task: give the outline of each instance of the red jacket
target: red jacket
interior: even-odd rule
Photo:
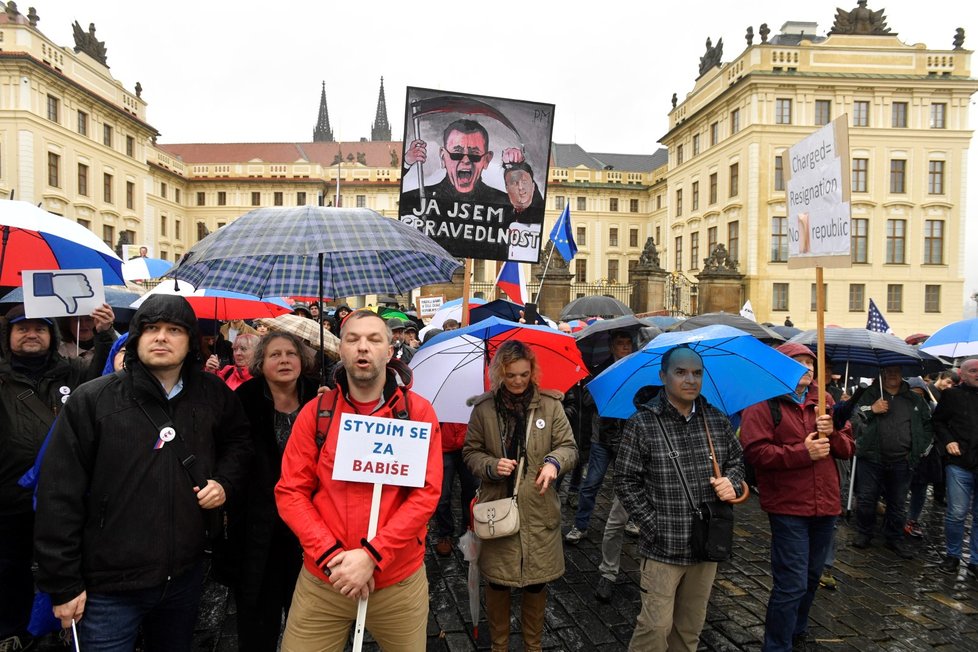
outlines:
[[[465,440],[468,428],[468,424],[451,423],[441,423],[442,441],[442,449],[444,453],[454,452],[462,450]]]
[[[834,459],[850,459],[855,451],[849,422],[841,431],[834,431],[830,439],[831,455],[816,462],[812,461],[804,442],[808,434],[816,431],[817,394],[813,384],[802,406],[786,396],[776,398],[781,409],[781,421],[775,429],[771,406],[766,401],[750,406],[743,413],[740,438],[745,458],[755,469],[762,510],[770,513],[799,516],[832,516],[841,514],[840,480]],[[831,407],[833,400],[826,394],[826,406]]]
[[[373,416],[392,418],[406,409],[410,420],[430,422],[433,426],[429,444],[425,484],[419,488],[385,485],[382,491],[377,536],[366,542],[373,484],[332,480],[332,475],[341,414],[356,412],[347,399],[345,374],[342,369],[337,374],[336,404],[329,432],[320,453],[315,443],[318,398],[305,405],[297,417],[283,455],[281,477],[275,489],[276,502],[280,516],[297,536],[304,550],[304,563],[307,569],[322,580],[329,581],[323,570],[329,560],[343,550],[362,548],[378,563],[374,576],[376,588],[380,589],[403,580],[419,569],[423,562],[427,524],[434,512],[440,496],[443,473],[441,435],[435,411],[427,400],[408,389],[403,391],[396,386],[394,369],[389,365],[384,404],[373,412]],[[406,387],[410,387],[410,371],[398,362],[398,370]],[[328,406],[331,400],[327,396],[323,404]]]

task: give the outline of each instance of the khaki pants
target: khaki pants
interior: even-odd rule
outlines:
[[[703,562],[688,566],[663,563],[645,558],[642,563],[641,587],[642,591],[642,606],[629,647],[629,652],[661,652],[696,651],[700,634],[705,621],[707,606],[717,568],[716,562]]]
[[[308,652],[343,651],[350,636],[351,625],[355,622],[358,602],[343,596],[331,584],[315,577],[304,566],[297,581],[281,648],[283,652]],[[414,652],[425,649],[428,614],[428,583],[423,565],[416,572],[401,582],[376,591],[369,598],[365,627],[385,652]]]

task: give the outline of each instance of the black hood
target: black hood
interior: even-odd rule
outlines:
[[[144,328],[148,324],[164,321],[182,326],[188,330],[190,349],[187,360],[193,362],[200,361],[200,333],[197,318],[191,306],[183,296],[160,294],[150,296],[137,310],[130,323],[129,337],[126,346],[125,360],[127,367],[138,360],[138,342]]]

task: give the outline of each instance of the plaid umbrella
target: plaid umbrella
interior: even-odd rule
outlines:
[[[371,210],[302,206],[259,208],[244,215],[198,242],[168,274],[198,286],[262,296],[310,295],[340,297],[374,293],[401,294],[427,284],[449,281],[460,265],[448,252],[417,230]]]
[[[329,358],[336,360],[339,356],[339,338],[326,328],[319,330],[317,321],[299,315],[289,314],[283,314],[273,318],[261,318],[254,320],[266,326],[272,331],[281,331],[288,332],[298,337],[315,349],[323,342],[323,351]]]

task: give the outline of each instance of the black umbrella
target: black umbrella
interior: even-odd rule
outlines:
[[[611,333],[618,331],[624,331],[629,333],[632,337],[637,349],[662,331],[645,320],[637,318],[632,315],[626,315],[617,318],[597,321],[574,334],[578,347],[589,370],[594,370],[611,357],[610,346]],[[645,335],[646,342],[638,342],[640,334]]]
[[[612,318],[620,316],[634,314],[633,310],[621,302],[609,296],[597,295],[592,295],[575,299],[565,306],[559,318],[564,321],[594,317]]]
[[[524,310],[523,306],[503,299],[499,299],[479,305],[470,308],[470,324],[474,324],[494,316],[510,321],[519,322],[521,317],[520,312]],[[542,325],[547,325],[546,319],[538,313],[535,324]]]
[[[772,329],[757,323],[738,314],[722,312],[706,313],[689,318],[666,329],[671,332],[684,332],[711,325],[727,325],[743,331],[762,341],[769,343],[782,343],[786,339]]]
[[[829,328],[824,331],[825,357],[835,365],[859,365],[877,370],[888,366],[898,366],[908,369],[916,369],[916,373],[920,373],[921,365],[921,357],[917,349],[907,344],[901,339],[892,335],[868,330],[863,328]],[[789,341],[806,345],[817,352],[817,330],[808,330],[794,337]]]

